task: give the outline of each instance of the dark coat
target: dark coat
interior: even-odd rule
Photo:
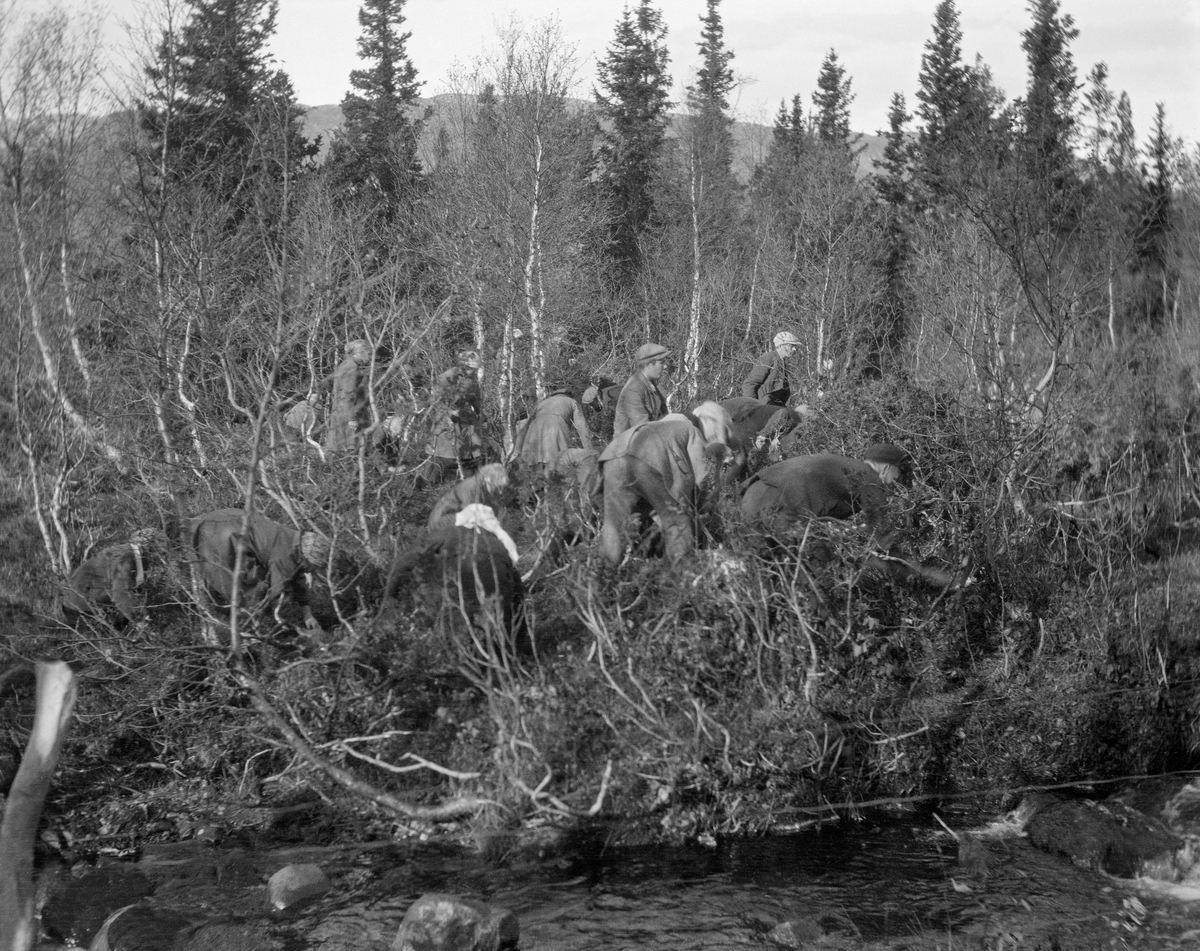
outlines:
[[[744,483],[741,508],[745,516],[780,528],[799,519],[827,517],[847,519],[859,511],[865,511],[872,527],[878,529],[885,515],[887,492],[876,472],[866,462],[832,454],[819,454],[793,457],[759,471]]]
[[[520,651],[530,647],[524,608],[524,586],[519,573],[503,543],[489,532],[450,525],[431,530],[423,541],[399,553],[393,562],[385,587],[385,602],[393,602],[405,596],[417,597],[427,602],[430,597],[442,597],[448,609],[453,612],[461,602],[477,627],[485,627],[485,607],[490,604],[497,606],[507,637]]]
[[[308,590],[305,578],[306,565],[301,552],[301,533],[255,512],[246,530],[241,586],[246,604],[264,601],[271,603],[284,596],[307,610],[308,606]],[[232,596],[237,540],[241,533],[244,514],[241,509],[228,508],[213,511],[190,519],[188,537],[198,578],[207,594],[228,604]]]
[[[482,423],[482,392],[475,372],[467,368],[455,366],[439,375],[432,397],[433,428],[430,446],[431,455],[440,459],[459,460],[472,465],[483,458],[486,446],[480,429]]]
[[[799,414],[787,408],[743,396],[730,398],[720,401],[720,405],[729,412],[733,426],[733,433],[743,447],[751,447],[760,434],[769,437],[777,435],[781,437],[791,432],[801,421]]]
[[[655,383],[647,378],[642,371],[638,370],[631,376],[622,389],[617,401],[613,427],[614,438],[621,435],[624,431],[639,424],[658,420],[667,414],[665,400]]]
[[[135,622],[145,617],[145,610],[135,593],[144,570],[140,554],[129,542],[105,547],[92,555],[78,566],[69,577],[62,603],[64,615],[69,623],[76,624],[82,615],[103,614],[107,608],[114,608],[126,621]]]
[[[759,356],[742,383],[742,397],[781,406],[786,404],[791,394],[787,363],[774,348]]]

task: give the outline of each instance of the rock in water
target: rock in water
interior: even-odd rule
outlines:
[[[275,911],[289,910],[317,899],[329,892],[332,886],[328,879],[320,868],[313,864],[287,865],[272,875],[268,883],[267,896],[268,907]]]
[[[409,907],[391,947],[391,951],[498,951],[505,948],[515,948],[519,939],[519,925],[516,916],[507,909],[445,894],[427,893]]]

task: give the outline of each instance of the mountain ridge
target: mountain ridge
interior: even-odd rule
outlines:
[[[754,169],[768,155],[772,134],[772,127],[765,124],[735,120],[733,125],[734,135],[734,169],[741,181],[748,181]],[[322,138],[319,158],[323,160],[328,153],[333,133],[340,129],[343,121],[341,106],[336,103],[313,106],[300,105],[306,111],[304,117],[304,133],[309,139]],[[422,147],[431,143],[439,125],[436,120],[439,108],[445,108],[457,98],[456,94],[446,93],[431,97],[422,97],[410,110],[411,118],[421,119],[429,109],[433,111],[432,121],[427,124],[422,139]],[[860,148],[858,174],[861,178],[874,172],[874,161],[881,159],[886,142],[885,136],[861,134],[857,144]],[[593,104],[584,100],[570,100],[577,109],[591,108]],[[683,113],[673,113],[670,117],[673,126],[683,119]]]

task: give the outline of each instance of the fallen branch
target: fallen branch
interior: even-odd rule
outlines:
[[[284,739],[293,751],[312,766],[349,791],[405,818],[432,821],[446,821],[474,813],[487,806],[500,805],[494,801],[475,797],[453,799],[435,806],[419,806],[386,792],[359,778],[320,755],[274,707],[266,698],[258,681],[249,671],[240,657],[234,657],[233,671],[240,684],[246,689],[256,710]]]

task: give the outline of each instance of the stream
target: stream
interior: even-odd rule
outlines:
[[[156,884],[154,903],[190,914],[270,921],[270,931],[287,951],[387,951],[409,904],[423,893],[437,890],[476,898],[511,909],[520,918],[521,948],[542,951],[653,949],[688,951],[777,946],[770,933],[780,924],[792,920],[803,948],[1008,949],[1189,948],[1200,945],[1200,889],[1121,880],[1075,867],[1066,860],[1037,850],[1014,830],[987,826],[984,817],[942,814],[952,829],[982,829],[987,861],[967,869],[959,862],[957,841],[937,823],[913,817],[868,820],[787,835],[724,839],[711,846],[606,848],[602,842],[584,843],[539,861],[485,862],[476,853],[434,844],[414,849],[398,842],[336,847],[296,847],[242,855],[263,879],[285,864],[311,862],[321,866],[335,886],[326,898],[282,918],[265,914],[262,885],[232,888],[194,873],[176,849],[148,850],[138,865]]]

